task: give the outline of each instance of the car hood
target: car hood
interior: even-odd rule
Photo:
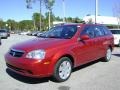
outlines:
[[[113,34],[114,38],[120,38],[120,34]]]
[[[8,34],[5,32],[0,32],[0,34]]]
[[[46,49],[58,47],[62,45],[66,45],[69,41],[69,39],[61,39],[47,38],[38,38],[30,40],[14,45],[12,48],[12,49],[21,50],[28,52],[33,50],[42,49],[46,50]]]

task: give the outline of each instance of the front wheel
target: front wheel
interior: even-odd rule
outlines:
[[[106,52],[106,54],[104,58],[103,56],[103,60],[106,62],[110,61],[112,53],[112,51],[109,47]]]
[[[54,74],[53,76],[57,82],[61,82],[65,81],[70,77],[72,70],[72,64],[71,60],[67,57],[62,57],[57,63],[55,67]]]

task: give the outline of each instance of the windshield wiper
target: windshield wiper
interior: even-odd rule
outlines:
[[[55,36],[48,36],[48,38],[59,38],[61,37]]]

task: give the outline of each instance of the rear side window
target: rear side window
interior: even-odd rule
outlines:
[[[81,34],[82,35],[86,34],[89,35],[90,38],[94,38],[94,27],[92,26],[85,26],[85,27]]]
[[[86,25],[82,33],[80,34],[86,34],[90,36],[90,38],[99,37],[107,35],[111,35],[111,33],[105,26],[97,25],[88,25],[87,27]]]
[[[96,26],[94,29],[95,33],[95,37],[97,37],[105,35],[103,30],[100,26]]]
[[[113,34],[111,32],[107,27],[103,26],[96,26],[95,31],[95,37],[104,36]]]

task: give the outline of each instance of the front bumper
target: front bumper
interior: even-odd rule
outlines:
[[[49,61],[45,60],[43,61],[37,60],[31,60],[23,57],[19,58],[11,56],[8,52],[5,56],[5,59],[7,67],[13,71],[21,75],[25,76],[38,78],[41,77],[46,77],[51,76],[51,73],[53,73],[49,71],[49,69],[50,63],[45,63]]]
[[[7,38],[7,35],[0,35],[1,38]]]
[[[117,45],[120,43],[120,40],[118,39],[114,39],[114,44]]]

